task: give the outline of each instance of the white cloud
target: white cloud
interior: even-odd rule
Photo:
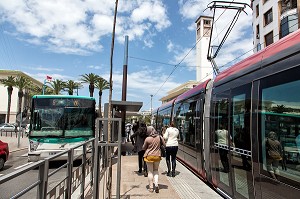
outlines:
[[[148,97],[151,93],[153,95],[157,93],[156,97],[160,98],[165,95],[166,92],[180,85],[181,84],[177,83],[171,78],[163,85],[164,82],[167,78],[169,74],[166,74],[162,73],[161,69],[151,69],[150,71],[150,68],[145,66],[139,71],[128,73],[127,78],[127,95],[133,96],[135,93],[139,93],[139,98],[143,98],[146,94]],[[120,72],[114,72],[113,77],[113,91],[116,95],[116,93],[121,93],[122,88],[123,76],[122,72],[118,71]],[[109,74],[103,74],[102,77],[106,79],[109,79]]]
[[[61,68],[55,68],[47,67],[49,68],[38,66],[40,67],[28,67],[29,69],[37,71],[57,71],[61,72],[65,70]]]
[[[87,67],[89,68],[99,70],[103,68],[100,66],[95,66],[91,65]]]
[[[168,52],[172,52],[174,48],[174,45],[172,41],[170,40],[168,40],[167,48]]]
[[[188,70],[195,70],[196,62],[196,52],[195,48],[191,49],[185,48],[179,45],[175,44],[171,41],[169,39],[168,43],[167,48],[169,52],[173,52],[174,55],[173,60],[171,64],[174,64],[174,66],[178,64],[179,64],[179,67],[187,67]]]
[[[179,9],[181,16],[182,14],[183,19],[191,19],[195,21],[200,15],[210,15],[212,14],[205,12],[204,14],[203,12],[207,7],[207,5],[212,1],[210,0],[192,0],[188,1],[184,0],[180,0],[179,2],[180,10]]]
[[[84,1],[78,0],[40,1],[41,0],[2,0],[0,3],[0,18],[5,21],[10,23],[15,27],[18,37],[32,44],[46,46],[47,50],[58,53],[75,54],[81,54],[86,55],[92,52],[102,50],[102,38],[105,36],[110,36],[113,28],[113,20],[115,5],[115,1],[99,0],[88,0]],[[122,44],[124,40],[124,35],[129,35],[131,40],[137,39],[142,40],[146,47],[152,47],[154,44],[152,37],[156,35],[155,32],[159,32],[169,27],[171,23],[168,18],[166,8],[161,0],[151,0],[147,1],[133,0],[120,1],[117,19],[117,27],[116,36]],[[147,41],[144,42],[143,36],[148,35]],[[149,30],[152,34],[148,36]]]

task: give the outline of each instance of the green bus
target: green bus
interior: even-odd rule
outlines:
[[[28,138],[29,136],[28,161],[37,161],[58,153],[69,149],[94,137],[95,135],[95,121],[96,117],[95,106],[95,98],[83,96],[59,95],[36,95],[32,97],[32,102],[30,124]],[[76,157],[82,155],[82,148],[78,148],[74,150],[74,156]],[[58,158],[60,159],[67,159],[67,154]]]

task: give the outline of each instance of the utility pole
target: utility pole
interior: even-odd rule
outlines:
[[[128,59],[128,36],[125,36],[125,44],[124,55],[123,74],[122,91],[122,101],[126,101],[127,89],[127,77]],[[122,110],[121,112],[122,126],[121,130],[122,136],[123,138],[125,134],[125,138],[126,137],[125,132],[125,124],[126,114],[126,110]]]
[[[112,97],[112,91],[113,83],[112,79],[113,67],[113,58],[114,46],[115,34],[116,20],[117,14],[118,0],[116,0],[115,3],[114,20],[113,25],[112,40],[111,47],[110,64],[110,71],[109,88],[109,98],[108,115],[108,119],[111,119],[112,117],[112,109],[111,105]],[[111,142],[111,121],[108,121],[108,142]]]
[[[112,142],[111,141],[111,135],[112,123],[109,119],[112,119],[112,109],[111,105],[112,97],[112,88],[113,84],[112,79],[113,61],[114,44],[115,36],[116,21],[118,4],[118,0],[116,0],[115,3],[114,20],[113,24],[112,41],[111,46],[110,65],[110,70],[109,89],[109,97],[108,116],[108,138],[108,143]],[[108,190],[108,199],[111,199],[112,195],[111,193],[112,181],[112,167],[111,152],[111,148],[109,148],[108,152],[109,156],[108,154],[109,161],[108,159],[109,175],[108,173],[109,181],[107,186]]]

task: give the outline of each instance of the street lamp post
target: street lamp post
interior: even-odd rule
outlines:
[[[151,93],[150,98],[151,96],[151,101],[150,114],[150,120],[151,126],[153,122],[152,121],[152,101],[153,95]]]
[[[152,116],[152,99],[153,95],[152,94],[150,95],[151,99],[151,105],[150,110]]]

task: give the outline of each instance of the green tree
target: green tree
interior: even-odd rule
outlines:
[[[64,81],[56,79],[57,80],[52,81],[50,84],[53,90],[54,90],[54,94],[57,95],[59,95],[61,91],[63,91],[66,85],[66,83]]]
[[[32,85],[29,90],[29,98],[31,98],[35,95],[41,95],[43,93],[42,89],[43,88],[36,85]],[[54,94],[54,90],[51,88],[47,86],[45,86],[44,94],[49,95],[50,95]]]
[[[16,83],[15,82],[15,77],[11,76],[8,76],[7,79],[0,79],[0,81],[6,88],[7,86],[8,98],[7,113],[7,123],[9,123],[10,114],[11,102],[11,96],[13,91],[13,87],[14,87]]]
[[[74,89],[78,89],[82,88],[82,84],[78,82],[74,82],[73,80],[68,80],[65,84],[65,89],[68,93],[69,95],[73,95]]]
[[[32,81],[28,78],[24,76],[17,76],[15,82],[15,86],[19,89],[18,92],[18,113],[22,112],[21,111],[22,106],[22,102],[24,95],[24,89],[27,89],[31,87],[32,83]]]
[[[99,112],[99,117],[102,117],[101,108],[102,92],[103,90],[108,89],[109,89],[109,82],[103,78],[99,76],[99,77],[96,82],[95,85],[96,87],[99,91],[99,107],[98,114]]]
[[[87,74],[81,75],[82,78],[80,80],[84,83],[89,83],[89,87],[90,97],[93,97],[94,90],[95,86],[94,86],[96,82],[99,77],[99,76],[93,73],[91,73]]]

